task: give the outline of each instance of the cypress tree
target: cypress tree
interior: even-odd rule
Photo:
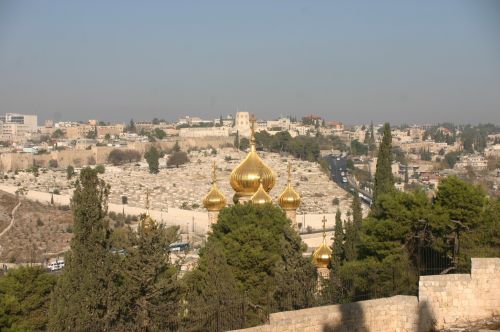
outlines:
[[[346,224],[345,231],[345,243],[344,247],[345,255],[345,259],[348,261],[354,261],[357,257],[357,248],[360,243],[360,238],[359,233],[361,229],[362,219],[362,212],[361,203],[359,197],[357,193],[355,193],[352,203],[352,214],[353,218],[350,222]]]
[[[57,283],[53,293],[50,313],[49,330],[66,331],[91,330],[95,331],[109,329],[109,323],[112,319],[112,305],[118,301],[112,297],[116,290],[111,283],[115,275],[114,268],[114,258],[110,251],[110,231],[105,218],[107,209],[107,201],[110,187],[102,180],[98,179],[97,171],[90,168],[83,168],[76,186],[71,203],[74,222],[74,235],[71,241],[71,248],[65,257],[65,268]]]
[[[334,234],[332,253],[332,267],[335,271],[340,265],[344,257],[344,239],[345,239],[342,221],[341,218],[341,213],[339,208],[336,213],[335,219]]]
[[[370,128],[370,136],[369,145],[369,149],[372,155],[376,152],[376,144],[374,134],[374,130],[373,121],[371,121]]]
[[[159,173],[159,164],[160,152],[153,145],[144,155],[145,158],[148,164],[150,174],[155,174]]]
[[[383,194],[392,192],[394,189],[394,180],[391,167],[392,165],[392,148],[391,141],[392,143],[391,131],[389,123],[384,123],[384,132],[382,141],[379,148],[377,163],[376,167],[374,188],[373,195],[375,205],[379,196]]]
[[[237,131],[235,137],[234,142],[233,144],[236,149],[239,149],[240,146],[239,131]]]

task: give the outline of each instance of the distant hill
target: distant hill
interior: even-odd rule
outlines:
[[[69,242],[72,236],[72,215],[68,208],[63,209],[48,205],[22,199],[21,204],[15,213],[13,226],[4,234],[0,238],[0,262],[9,262],[13,263],[30,262],[42,262],[47,258],[55,256],[69,249]],[[10,224],[12,209],[17,205],[18,201],[15,195],[0,191],[0,233]]]

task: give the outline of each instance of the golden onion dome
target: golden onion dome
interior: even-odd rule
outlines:
[[[216,178],[216,166],[214,161],[212,171],[212,186],[209,192],[205,197],[203,201],[204,207],[209,211],[219,211],[226,206],[226,200],[224,195],[219,189],[216,183],[217,179]]]
[[[140,221],[140,227],[145,230],[151,229],[152,228],[156,225],[156,221],[150,216],[149,209],[149,190],[147,190],[146,193],[146,212]]]
[[[287,210],[297,210],[301,203],[301,199],[299,194],[292,188],[291,181],[291,164],[289,161],[288,166],[288,181],[287,185],[283,191],[278,198],[278,202],[282,209]]]
[[[332,251],[328,245],[326,243],[326,234],[325,227],[326,219],[324,216],[323,221],[323,240],[321,245],[314,251],[312,256],[313,258],[313,262],[317,268],[327,268],[329,264],[331,261],[332,255]]]
[[[254,122],[252,122],[252,130],[250,142],[250,151],[246,157],[232,172],[230,176],[230,184],[236,193],[235,197],[252,196],[258,189],[260,185],[260,181],[262,180],[262,185],[265,191],[268,192],[275,186],[275,176],[273,171],[265,164],[256,151],[254,133]]]
[[[268,203],[272,203],[272,199],[270,195],[264,190],[262,182],[261,182],[258,189],[255,193],[251,198],[250,200],[252,204],[259,205],[263,205]]]

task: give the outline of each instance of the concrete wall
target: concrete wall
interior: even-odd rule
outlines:
[[[419,299],[415,296],[398,296],[339,305],[333,305],[271,314],[269,324],[246,329],[240,331],[255,332],[302,331],[343,332],[354,331],[393,332],[419,332],[430,331],[432,327],[443,328],[470,321],[487,318],[500,314],[500,258],[477,258],[472,260],[472,274],[454,275],[438,275],[421,277],[419,287]]]
[[[458,274],[426,276],[420,278],[419,287],[419,299],[428,303],[436,320],[436,324],[438,328],[446,327],[452,324],[476,320],[491,316],[500,314],[500,258],[473,258],[472,263],[471,274]]]

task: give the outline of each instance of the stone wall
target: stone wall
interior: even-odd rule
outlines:
[[[471,274],[456,274],[444,275],[424,276],[420,278],[419,287],[419,297],[420,301],[426,301],[431,309],[436,321],[436,327],[441,328],[453,324],[481,319],[493,315],[500,315],[500,258],[472,258]]]
[[[154,143],[144,142],[133,142],[126,147],[93,146],[91,150],[82,150],[72,149],[56,151],[52,151],[47,154],[36,155],[29,153],[14,153],[10,152],[4,153],[0,153],[0,171],[6,172],[30,168],[34,165],[41,167],[47,167],[50,159],[57,160],[59,168],[64,168],[70,165],[80,167],[95,163],[96,164],[106,164],[110,152],[114,149],[133,149],[139,151],[142,155],[150,146],[154,145],[163,150],[171,149],[177,140],[182,150],[186,151],[190,148],[196,147],[201,148],[205,148],[209,146],[216,147],[232,144],[234,138],[230,137],[207,137],[205,138],[179,138],[160,141]]]
[[[333,305],[271,314],[269,324],[241,330],[248,332],[307,331],[337,332],[358,331],[389,332],[397,331],[402,332],[425,332],[430,331],[432,327],[443,328],[456,324],[490,317],[494,315],[500,315],[500,258],[474,258],[472,262],[471,274],[442,275],[426,276],[420,278],[419,289],[419,299],[415,296],[398,296],[339,305]]]

